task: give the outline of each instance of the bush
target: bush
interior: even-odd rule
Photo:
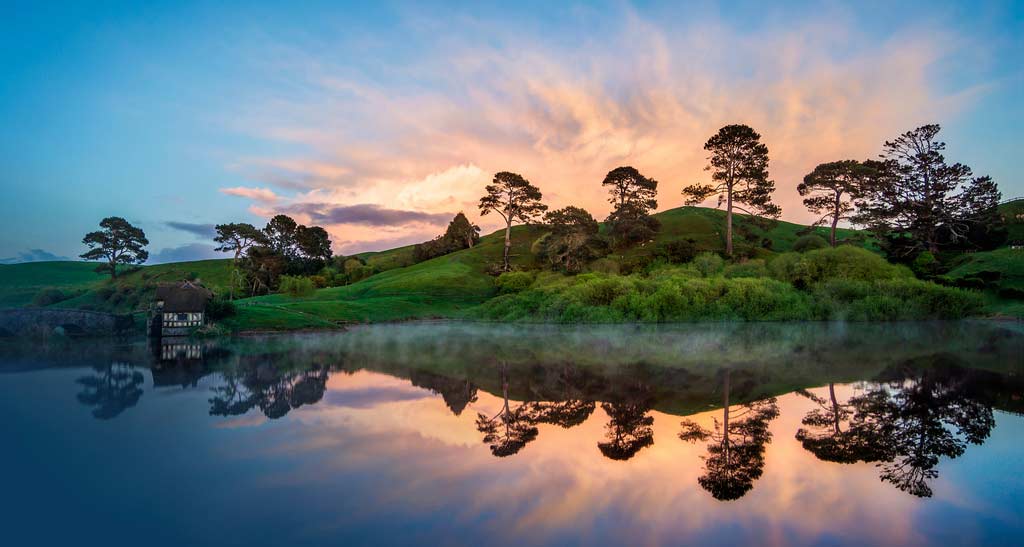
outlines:
[[[279,292],[286,294],[294,298],[312,296],[315,292],[315,287],[313,283],[310,279],[305,277],[284,275],[280,279]]]
[[[690,239],[672,241],[659,247],[655,254],[670,263],[679,264],[684,264],[690,262],[697,256],[698,250],[695,240]]]
[[[310,280],[316,288],[324,288],[330,286],[328,278],[322,275],[314,275],[309,277]]]
[[[495,280],[495,284],[499,289],[499,294],[508,294],[520,292],[528,288],[533,282],[535,278],[532,272],[514,271],[500,274]]]
[[[37,293],[33,298],[32,303],[33,306],[42,307],[48,306],[65,300],[69,298],[69,296],[59,289],[53,288],[44,288]]]
[[[820,236],[815,234],[808,234],[800,237],[793,243],[792,250],[795,252],[802,253],[813,250],[829,248],[829,242]]]
[[[692,264],[703,277],[711,277],[722,272],[724,265],[724,260],[716,254],[708,252],[704,252],[693,259]]]
[[[230,317],[235,315],[237,310],[233,302],[222,298],[216,297],[208,302],[206,310],[207,317],[211,320],[215,321]]]
[[[622,259],[620,265],[620,270],[622,274],[627,275],[637,273],[641,273],[647,269],[652,264],[654,260],[650,255],[634,255]]]
[[[927,279],[933,277],[938,274],[941,266],[939,262],[933,254],[928,251],[919,253],[911,265],[911,269],[918,277]]]
[[[740,263],[727,266],[724,271],[725,278],[753,278],[768,277],[765,261],[760,259],[754,259],[745,261]]]
[[[832,279],[874,280],[895,279],[912,277],[912,273],[905,267],[890,264],[884,258],[864,249],[848,246],[815,250],[804,253],[783,253],[767,264],[770,276],[781,281],[787,282],[800,289],[808,288],[819,282]]]
[[[1024,289],[1013,287],[1003,287],[998,292],[998,296],[1009,299],[1024,300]]]

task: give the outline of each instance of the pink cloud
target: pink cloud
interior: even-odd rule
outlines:
[[[219,191],[224,194],[246,198],[263,203],[269,204],[277,202],[280,198],[273,191],[267,188],[235,187],[221,188]]]

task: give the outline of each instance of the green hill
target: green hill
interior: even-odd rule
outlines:
[[[419,318],[447,318],[463,316],[465,311],[488,300],[497,293],[493,277],[486,272],[500,263],[503,244],[503,230],[484,236],[476,247],[412,265],[412,246],[358,255],[382,272],[348,286],[321,289],[308,298],[293,298],[278,294],[238,300],[238,316],[226,322],[232,330],[320,328],[345,322],[390,321]],[[95,264],[78,262],[35,263],[0,266],[0,306],[26,306],[45,288],[61,289],[67,299],[50,305],[126,312],[146,308],[157,282],[196,278],[219,294],[226,293],[231,271],[229,259],[146,266],[122,275],[114,282],[93,272]],[[724,211],[695,207],[681,207],[656,214],[662,226],[654,240],[602,259],[601,267],[655,254],[659,247],[674,241],[692,238],[700,250],[717,251],[724,249]],[[756,226],[746,215],[735,215],[737,238],[746,233],[746,245],[756,256],[767,258],[790,250],[797,239],[808,227],[778,220],[766,228]],[[1001,282],[1012,288],[1021,286],[1023,253],[1005,249],[966,256],[950,274],[952,281],[994,268],[1001,272]],[[542,227],[514,226],[512,260],[518,268],[538,267],[530,246],[544,233]],[[856,230],[840,229],[838,239],[856,241],[862,234]],[[1015,308],[1003,310],[996,301],[993,310],[1016,314]],[[873,249],[873,242],[867,238],[857,243]],[[812,231],[827,238],[827,229],[819,227]],[[1014,209],[1005,206],[1001,210],[1010,215]]]

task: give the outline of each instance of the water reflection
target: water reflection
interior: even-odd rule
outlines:
[[[717,500],[735,500],[746,494],[763,472],[765,447],[771,440],[768,423],[780,415],[775,397],[734,405],[730,401],[732,370],[724,369],[722,376],[722,420],[715,417],[712,428],[703,427],[693,420],[682,420],[679,436],[680,440],[692,442],[701,441],[707,443],[707,455],[701,457],[704,461],[704,474],[698,478],[698,483]]]
[[[92,414],[94,418],[101,420],[113,419],[129,408],[134,407],[139,401],[143,394],[142,386],[144,379],[142,372],[136,369],[132,364],[124,362],[110,362],[105,365],[93,366],[94,374],[78,378],[76,382],[83,387],[81,392],[76,396],[79,402],[89,407],[93,407]]]
[[[715,500],[732,501],[746,497],[763,483],[772,443],[782,437],[827,465],[873,464],[883,482],[916,497],[931,497],[943,462],[963,456],[970,446],[985,443],[996,423],[993,409],[1021,412],[1024,336],[1011,326],[976,324],[891,325],[768,325],[633,329],[629,327],[575,329],[409,325],[358,329],[342,334],[243,338],[210,342],[183,341],[158,348],[88,342],[31,349],[16,345],[0,348],[0,370],[19,371],[87,364],[92,372],[76,378],[77,399],[98,420],[112,420],[142,403],[148,369],[153,390],[200,391],[207,415],[222,419],[251,415],[277,421],[304,407],[309,411],[343,405],[328,395],[357,371],[371,371],[396,383],[387,390],[367,386],[348,408],[373,409],[434,396],[447,417],[429,427],[457,430],[469,419],[475,429],[473,444],[503,464],[536,457],[536,446],[577,438],[611,465],[625,469],[657,450],[684,450],[692,459],[677,464],[694,470],[694,481]],[[774,424],[786,410],[778,401],[785,395],[805,403],[792,429],[780,432]],[[672,416],[675,430],[660,433],[654,418]],[[413,425],[427,417],[413,414],[404,418]]]

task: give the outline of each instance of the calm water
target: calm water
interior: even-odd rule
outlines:
[[[1024,330],[1019,324],[951,323],[863,325],[734,325],[576,328],[414,324],[358,328],[345,333],[263,337],[154,348],[143,342],[0,342],[3,492],[0,513],[5,545],[46,545],[559,544],[1014,544],[1024,530]]]

